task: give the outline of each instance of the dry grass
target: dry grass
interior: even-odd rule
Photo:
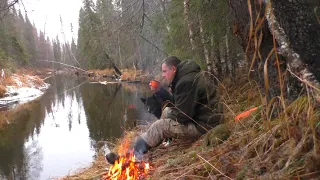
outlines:
[[[47,69],[39,69],[35,70],[31,69],[22,69],[24,68],[20,69],[14,73],[6,72],[3,78],[1,76],[0,85],[5,86],[24,87],[35,87],[37,88],[43,85],[44,83],[43,78],[47,76],[47,72],[51,72],[53,70]]]
[[[307,97],[302,97],[291,103],[286,112],[289,118],[289,127],[290,131],[288,135],[286,120],[284,120],[284,113],[280,113],[279,117],[269,120],[263,119],[265,111],[261,109],[252,116],[242,120],[238,123],[234,122],[232,114],[237,114],[236,109],[249,102],[242,101],[240,96],[229,95],[236,99],[225,103],[233,110],[227,118],[227,123],[232,130],[230,138],[223,143],[215,147],[203,147],[198,145],[204,140],[201,139],[190,147],[180,147],[176,150],[170,149],[161,154],[158,149],[150,153],[155,153],[158,158],[153,158],[156,169],[151,179],[178,179],[182,178],[197,179],[217,178],[234,179],[247,179],[251,178],[264,179],[283,179],[303,177],[306,178],[316,178],[320,173],[319,169],[320,165],[319,145],[320,131],[319,127],[320,112],[316,110],[314,104],[310,103]],[[250,93],[255,98],[260,97],[259,93]],[[234,91],[229,94],[240,93],[239,88]],[[227,98],[225,93],[224,98]],[[227,109],[226,113],[229,114]]]
[[[109,76],[113,75],[114,71],[113,69],[106,69],[102,70],[94,69],[93,70],[89,70],[89,72],[95,73],[95,74],[103,76],[101,75],[111,75]]]
[[[87,168],[81,169],[75,172],[74,175],[69,175],[65,177],[61,178],[61,180],[63,179],[66,180],[70,180],[89,179],[98,179],[106,173],[107,171],[108,166],[106,161],[105,160],[103,153],[99,153],[97,157],[93,163],[92,163],[91,167]],[[58,177],[57,179],[59,179]]]
[[[3,97],[4,97],[4,96],[7,91],[5,86],[1,85],[0,86],[0,98]]]
[[[140,81],[143,83],[147,83],[153,78],[150,74],[142,72],[142,70],[128,69],[123,69],[122,71],[121,69],[122,75],[120,78],[122,81]],[[113,69],[109,69],[99,70],[93,69],[95,70],[90,70],[88,71],[96,74],[100,76],[108,76],[110,77],[114,75],[115,73]]]

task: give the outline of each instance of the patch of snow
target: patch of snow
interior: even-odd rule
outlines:
[[[39,97],[44,93],[43,90],[47,89],[50,85],[46,83],[39,89],[34,88],[22,87],[18,88],[11,86],[7,86],[7,97],[1,98],[0,99],[0,105],[9,105],[19,103],[25,103],[33,100]]]
[[[43,86],[39,87],[38,89],[42,91],[44,91],[50,87],[50,84],[46,83],[44,83]]]
[[[12,76],[13,79],[20,88],[22,86],[22,82],[20,81],[18,77],[14,76]]]

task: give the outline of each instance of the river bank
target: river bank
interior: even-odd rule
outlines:
[[[50,69],[27,69],[23,68],[10,73],[8,70],[1,69],[0,86],[0,128],[7,124],[10,124],[13,119],[21,114],[31,106],[31,107],[39,97],[48,89],[50,85],[44,82],[44,80],[52,75],[54,71]]]

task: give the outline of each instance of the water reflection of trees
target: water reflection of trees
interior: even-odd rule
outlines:
[[[0,133],[0,174],[2,174],[9,179],[28,179],[31,169],[30,170],[31,165],[29,159],[30,159],[26,151],[28,151],[24,145],[25,141],[31,136],[35,133],[40,133],[40,124],[44,117],[44,111],[41,111],[41,105],[40,100],[27,105],[28,107],[18,112],[14,115],[15,121],[5,129],[1,130]],[[40,162],[34,162],[32,166],[38,169],[41,169],[41,165],[40,161],[41,159],[41,154],[37,153],[40,151],[38,151],[33,154],[35,160]],[[36,144],[33,145],[36,146]]]
[[[81,91],[83,102],[84,107],[87,118],[87,124],[89,129],[90,137],[97,142],[102,139],[106,139],[112,137],[120,137],[122,131],[121,129],[122,123],[123,109],[121,104],[123,101],[120,92],[121,84],[111,84],[107,86],[102,85],[98,84],[89,84],[81,87]]]
[[[83,100],[84,107],[87,118],[87,122],[90,134],[90,138],[93,139],[92,145],[95,146],[95,143],[102,140],[112,140],[110,139],[121,137],[125,129],[135,124],[134,121],[142,117],[143,105],[138,98],[141,96],[146,96],[146,91],[140,91],[134,84],[128,86],[131,87],[134,87],[135,91],[130,91],[130,89],[124,87],[124,85],[127,87],[128,85],[122,84],[110,84],[106,85],[96,84],[88,84],[81,87],[81,92]]]
[[[84,79],[80,79],[75,77],[56,76],[48,80],[51,86],[42,97],[37,100],[26,105],[14,114],[12,118],[14,119],[13,123],[4,129],[0,130],[0,179],[37,179],[41,173],[42,167],[42,152],[35,138],[40,133],[46,114],[54,114],[52,111],[56,105],[61,104],[64,108],[65,99],[68,95],[72,101],[75,100],[79,103],[81,98],[80,95],[78,85],[84,82]],[[72,118],[71,116],[68,120],[69,126],[69,130],[71,130]],[[29,140],[30,144],[24,144]]]

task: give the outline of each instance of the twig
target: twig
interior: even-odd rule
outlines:
[[[80,67],[81,65],[80,64],[76,58],[71,50],[70,51],[70,46],[67,46],[67,50],[69,55],[69,58],[70,56],[72,60],[73,59]],[[62,18],[60,14],[61,31],[61,32],[63,36],[65,43],[68,42],[66,40],[66,36],[64,32],[64,28]]]
[[[88,81],[89,80],[85,81],[78,85],[66,90],[61,93],[61,94],[74,89],[81,86],[82,85],[88,82]]]
[[[298,178],[308,178],[310,176],[320,174],[320,171],[314,171],[316,172],[312,172],[305,174],[297,176],[295,177]]]
[[[310,128],[309,126],[307,130],[306,130],[304,138],[300,141],[294,149],[291,156],[290,156],[285,164],[284,168],[282,169],[287,169],[291,163],[291,162],[297,155],[301,150],[305,144],[306,141],[308,137],[307,135],[310,129]]]
[[[143,36],[140,34],[141,39],[142,38],[150,44],[163,53],[167,56],[168,56],[168,53],[167,53],[161,49],[156,45],[151,42]]]
[[[174,179],[176,180],[184,176],[186,176],[186,174],[190,172],[192,170],[194,170],[192,168],[196,168],[204,165],[204,163],[202,163],[194,165],[194,167],[190,166],[192,167],[188,167],[192,169],[189,170],[176,178]],[[172,170],[185,169],[185,167],[181,167],[179,168],[169,169]],[[162,172],[164,172],[163,170]]]
[[[215,169],[215,170],[228,179],[232,180],[232,178],[230,178],[230,177],[226,175],[218,169],[205,159],[201,156],[198,154],[197,155],[198,157],[207,163]]]

